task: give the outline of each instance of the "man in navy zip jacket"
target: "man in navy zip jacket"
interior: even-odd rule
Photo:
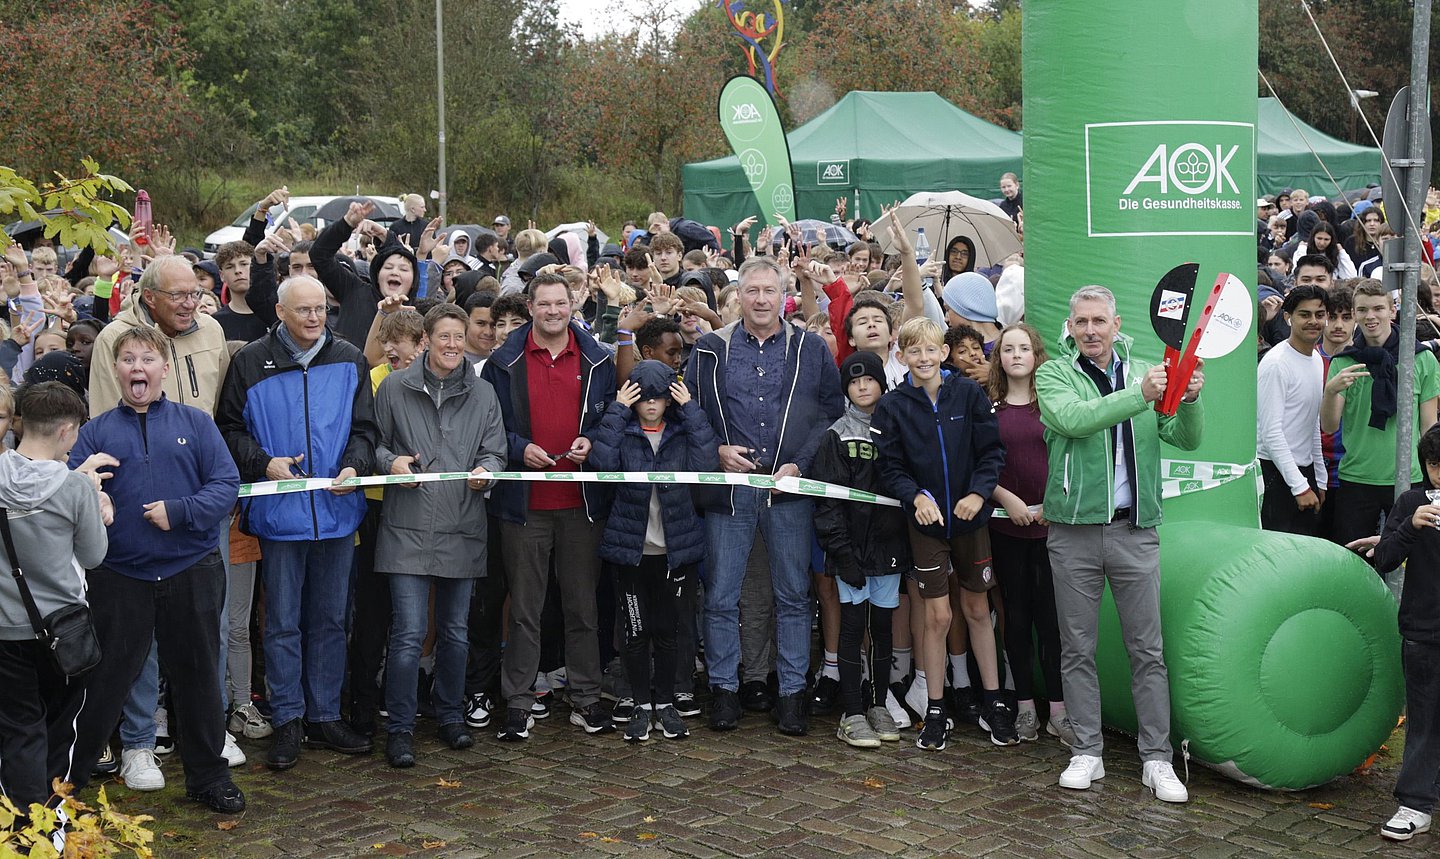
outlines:
[[[83,426],[69,459],[72,469],[102,452],[117,461],[104,486],[115,504],[105,561],[88,575],[89,595],[103,659],[86,678],[88,703],[80,715],[76,760],[71,772],[79,788],[86,782],[108,741],[126,698],[155,641],[174,691],[174,713],[188,796],[222,813],[242,812],[246,801],[230,779],[223,751],[224,709],[219,690],[219,622],[226,589],[225,570],[218,549],[238,494],[239,475],[214,421],[202,410],[169,401],[162,392],[162,381],[170,369],[165,336],[151,327],[135,327],[117,336],[113,369],[121,395],[121,403]]]
[[[340,720],[340,695],[346,664],[345,615],[347,609],[354,535],[365,513],[365,498],[339,482],[373,470],[376,428],[368,369],[362,352],[327,328],[324,287],[314,278],[297,275],[280,284],[276,311],[281,321],[266,335],[237,352],[223,387],[217,420],[243,480],[258,481],[313,477],[333,478],[336,485],[328,490],[250,498],[242,506],[242,527],[259,538],[264,558],[265,616],[264,644],[275,738],[266,763],[273,769],[287,769],[297,763],[303,730],[305,743],[351,754],[371,752],[371,742]]]
[[[490,501],[501,521],[502,549],[510,597],[510,624],[502,661],[502,695],[506,699],[507,715],[498,737],[511,743],[528,739],[535,697],[532,687],[540,661],[540,624],[553,554],[565,621],[565,657],[572,712],[570,722],[590,734],[615,730],[600,702],[601,667],[598,646],[596,588],[600,573],[599,545],[609,507],[609,491],[597,484],[498,482]],[[581,470],[591,450],[590,438],[616,394],[615,366],[609,352],[571,320],[574,299],[563,276],[539,273],[529,283],[531,323],[511,332],[482,368],[481,377],[495,388],[506,430],[508,457],[511,468],[540,471]]]
[[[741,320],[697,340],[684,379],[719,437],[719,460],[723,471],[799,477],[808,471],[824,434],[845,409],[837,367],[823,339],[782,322],[784,272],[770,256],[748,258],[739,270]],[[758,528],[768,548],[776,609],[777,664],[780,697],[775,706],[780,732],[795,736],[807,732],[804,710],[811,624],[809,568],[813,538],[814,504],[809,498],[741,486],[698,489],[695,499],[705,509],[709,560],[705,612],[707,665],[713,692],[710,724],[714,730],[733,730],[738,722],[739,598],[746,563]]]

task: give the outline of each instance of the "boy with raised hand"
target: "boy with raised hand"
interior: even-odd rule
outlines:
[[[946,635],[951,621],[947,560],[963,590],[962,603],[984,689],[981,726],[998,746],[1017,743],[1013,712],[1000,696],[995,641],[990,624],[988,591],[998,583],[992,569],[987,524],[993,505],[990,499],[1006,457],[993,408],[980,385],[959,374],[943,373],[944,329],[932,320],[917,317],[901,325],[899,339],[902,358],[909,368],[907,384],[882,397],[872,420],[872,434],[880,451],[882,479],[888,494],[900,498],[910,516],[909,534],[914,562],[912,600],[924,598],[925,617],[921,671],[937,680],[929,685],[924,724],[917,747],[936,751],[944,749],[949,733],[943,691]]]
[[[900,727],[883,704],[889,689],[893,612],[899,605],[901,576],[912,567],[904,512],[890,507],[826,498],[816,503],[816,532],[837,587],[840,606],[839,637],[839,693],[843,710],[836,736],[842,741],[857,748],[876,747],[883,741],[898,741]],[[840,372],[848,402],[845,414],[832,425],[819,446],[812,469],[813,478],[866,491],[883,492],[875,445],[871,436],[871,416],[887,387],[882,359],[869,352],[856,352],[842,362]],[[868,626],[871,638],[870,673],[874,704],[867,709],[862,699],[861,678],[862,640]]]
[[[1405,563],[1408,575],[1400,600],[1399,619],[1406,698],[1406,742],[1393,796],[1401,804],[1394,816],[1381,827],[1381,836],[1390,840],[1403,841],[1430,830],[1440,782],[1440,529],[1440,507],[1424,489],[1411,489],[1396,499],[1371,561],[1377,571],[1390,571]],[[1431,486],[1440,486],[1440,426],[1431,426],[1422,437],[1417,448]]]

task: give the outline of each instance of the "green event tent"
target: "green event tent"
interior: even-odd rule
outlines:
[[[1002,173],[1022,170],[1021,135],[971,116],[933,92],[850,92],[825,112],[787,134],[797,194],[798,217],[828,219],[839,196],[848,198],[848,216],[855,217],[857,188],[860,195],[859,215],[872,221],[880,215],[880,206],[899,201],[918,191],[959,190],[984,199],[999,197],[998,182]],[[723,227],[760,212],[736,157],[731,156],[682,167],[684,217]]]
[[[931,92],[849,92],[831,108],[788,134],[800,217],[826,219],[833,210],[836,198],[845,195],[853,218],[857,188],[860,195],[860,215],[872,220],[880,215],[880,207],[920,191],[958,190],[987,200],[999,197],[998,176],[1007,171],[1021,174],[1022,135],[978,119]],[[1337,192],[1325,168],[1345,191],[1379,182],[1380,151],[1332,138],[1290,113],[1274,98],[1259,98],[1257,133],[1257,195],[1297,186],[1333,198]],[[724,228],[759,210],[735,156],[683,166],[684,216]]]
[[[1382,155],[1378,149],[1355,145],[1327,135],[1291,114],[1277,99],[1262,96],[1259,100],[1257,136],[1257,193],[1275,193],[1284,188],[1304,188],[1312,195],[1320,194],[1332,199],[1337,196],[1336,182],[1344,190],[1358,189],[1379,181]]]

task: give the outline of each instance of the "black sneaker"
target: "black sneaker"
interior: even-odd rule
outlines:
[[[822,675],[815,683],[810,698],[810,713],[818,715],[827,715],[832,711],[839,692],[839,681]]]
[[[978,723],[980,728],[990,734],[992,743],[999,746],[1008,746],[1018,744],[1020,740],[1015,726],[1016,714],[1003,700],[997,699],[987,708]]]
[[[474,746],[474,739],[464,724],[460,723],[446,724],[439,727],[437,733],[438,738],[453,750],[462,750]]]
[[[614,732],[616,728],[601,702],[597,701],[586,706],[573,709],[569,720],[571,724],[580,727],[588,734],[597,734]]]
[[[665,706],[660,709],[656,715],[656,720],[659,724],[664,737],[668,739],[679,739],[688,737],[688,728],[676,707],[672,706]]]
[[[489,726],[496,707],[495,702],[488,692],[480,692],[468,697],[465,707],[465,724],[472,728],[481,729]]]
[[[93,776],[108,776],[113,775],[119,771],[120,767],[120,762],[118,756],[116,756],[112,747],[107,744],[101,756],[97,761],[93,769]]]
[[[187,798],[199,802],[216,812],[224,814],[237,814],[243,812],[246,807],[245,797],[239,788],[230,781],[226,781],[209,789],[201,791],[186,791]]]
[[[790,736],[802,736],[806,734],[808,729],[805,713],[805,705],[808,695],[803,691],[779,697],[776,703],[774,714],[780,733]]]
[[[942,714],[925,718],[916,744],[917,748],[932,751],[940,751],[946,748],[949,732],[948,719]]]
[[[743,683],[740,688],[738,699],[739,703],[747,712],[768,712],[774,708],[774,699],[766,682],[757,680]]]
[[[413,732],[397,732],[388,735],[385,753],[388,765],[394,768],[409,768],[414,766],[416,762],[413,745]]]
[[[530,714],[536,719],[544,719],[549,717],[551,713],[551,706],[553,698],[552,693],[548,692],[536,694],[535,699],[530,709]]]
[[[624,723],[629,722],[632,717],[636,712],[636,706],[632,697],[622,697],[617,700],[611,712],[611,720],[617,723]]]
[[[624,734],[624,740],[629,743],[638,743],[648,741],[651,727],[650,710],[638,709],[627,722]]]
[[[373,750],[373,743],[371,739],[355,731],[342,720],[314,723],[306,722],[304,741],[305,746],[327,749],[345,754],[370,754]]]
[[[982,712],[980,695],[973,686],[951,689],[951,708],[956,723],[980,725]]]
[[[498,740],[508,742],[520,742],[529,738],[531,729],[534,725],[534,718],[525,708],[509,707],[506,712],[505,723],[497,735]]]
[[[741,716],[741,700],[735,692],[715,686],[712,690],[712,696],[709,722],[711,730],[726,731],[735,729]]]
[[[266,763],[269,768],[276,770],[285,770],[295,766],[299,758],[303,729],[300,718],[295,718],[283,724],[274,726],[271,748],[267,754]]]
[[[680,716],[688,718],[699,716],[702,711],[697,701],[693,692],[677,692],[674,696],[674,707]]]

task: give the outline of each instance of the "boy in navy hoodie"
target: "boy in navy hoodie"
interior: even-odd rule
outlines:
[[[951,623],[947,561],[962,589],[962,606],[984,689],[981,726],[998,746],[1017,743],[1013,713],[1000,697],[995,641],[990,622],[988,591],[996,585],[986,526],[993,507],[990,497],[998,481],[1005,454],[992,404],[978,384],[959,373],[944,373],[940,366],[945,357],[945,331],[931,319],[917,318],[903,324],[898,334],[902,360],[909,369],[906,383],[881,398],[872,419],[872,434],[880,453],[882,481],[888,493],[900,499],[910,517],[909,529],[913,560],[911,606],[923,605],[925,616],[921,668],[930,678],[924,723],[917,747],[942,751],[948,738],[943,686],[946,657],[946,635]]]
[[[244,811],[245,798],[230,778],[223,750],[225,714],[220,692],[219,659],[220,617],[226,594],[225,570],[218,548],[238,497],[239,473],[214,422],[207,412],[166,399],[160,385],[170,370],[167,340],[152,327],[133,327],[119,336],[114,345],[114,369],[122,401],[82,427],[69,459],[72,469],[94,454],[104,453],[119,461],[104,484],[115,509],[105,561],[88,575],[89,597],[102,653],[101,663],[86,677],[87,703],[80,716],[73,774],[77,789],[85,783],[108,740],[154,639],[174,692],[174,714],[188,797],[224,814]]]

